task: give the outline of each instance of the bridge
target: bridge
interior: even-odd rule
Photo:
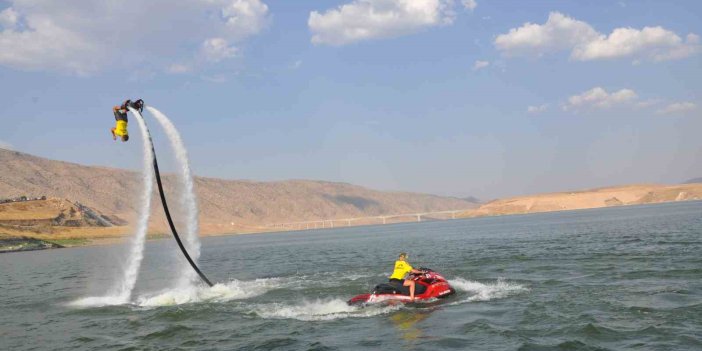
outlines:
[[[420,222],[424,219],[430,218],[436,220],[456,219],[456,214],[470,210],[468,209],[461,209],[459,210],[452,210],[436,211],[412,213],[392,214],[373,216],[344,218],[326,219],[302,221],[293,222],[277,223],[265,225],[265,228],[276,230],[301,230],[342,227],[346,227],[354,225],[363,225],[382,224],[406,222],[413,221]],[[408,220],[402,220],[403,218]]]

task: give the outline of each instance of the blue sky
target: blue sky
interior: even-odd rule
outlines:
[[[245,0],[183,1],[175,8],[170,1],[81,1],[69,2],[13,0],[0,2],[0,91],[4,107],[0,112],[0,145],[50,158],[93,165],[138,169],[141,157],[138,137],[125,144],[112,142],[108,129],[114,124],[110,108],[128,97],[140,97],[169,116],[183,135],[195,174],[222,178],[263,180],[312,179],[348,182],[382,190],[400,190],[485,198],[641,182],[673,183],[702,175],[701,133],[702,127],[702,3],[695,1],[509,1],[388,0],[302,1]],[[162,162],[169,169],[165,136],[149,119]]]

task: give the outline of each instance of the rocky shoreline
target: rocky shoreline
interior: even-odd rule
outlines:
[[[64,246],[46,241],[32,238],[24,237],[18,237],[14,238],[0,238],[0,253],[18,252],[27,251],[43,250],[48,249],[63,248]]]

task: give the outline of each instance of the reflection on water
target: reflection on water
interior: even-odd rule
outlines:
[[[411,342],[423,337],[424,335],[420,326],[416,325],[427,318],[436,309],[432,308],[430,309],[425,309],[419,310],[417,309],[401,310],[393,314],[389,318],[390,320],[401,336],[404,341]]]

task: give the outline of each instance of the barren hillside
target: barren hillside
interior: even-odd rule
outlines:
[[[372,190],[351,184],[300,180],[273,182],[242,181],[197,177],[195,187],[198,198],[203,232],[227,232],[236,227],[257,226],[275,223],[371,216],[405,213],[466,209],[477,207],[474,203],[462,199],[404,192],[385,192]],[[76,201],[95,209],[106,215],[116,215],[131,221],[135,213],[140,182],[138,173],[124,170],[99,167],[92,167],[42,158],[18,152],[0,149],[0,199],[21,196],[46,196]],[[173,175],[165,175],[164,183],[170,202],[175,203],[178,198]],[[152,227],[164,228],[165,224],[159,202],[154,198]]]
[[[582,209],[597,208],[615,206],[645,204],[677,201],[702,200],[702,183],[669,185],[652,184],[630,185],[578,191],[540,194],[496,200],[481,206],[477,209],[467,211],[461,214],[461,217],[490,216],[497,215],[531,213]]]

